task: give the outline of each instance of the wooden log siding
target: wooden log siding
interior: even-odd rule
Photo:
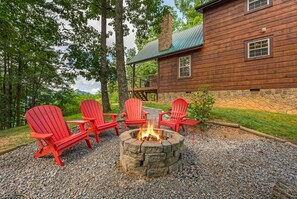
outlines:
[[[268,8],[250,13],[245,12],[245,7],[246,0],[234,0],[206,9],[204,13],[204,45],[202,49],[197,50],[168,57],[159,59],[159,93],[195,91],[199,85],[206,86],[213,90],[231,90],[254,89],[287,88],[297,88],[297,5],[296,1],[280,0],[273,0],[273,6]],[[273,57],[264,59],[254,60],[245,60],[245,42],[259,38],[267,38],[272,36],[273,40],[272,48]],[[187,55],[191,55],[191,70],[192,75],[190,78],[178,79],[178,67],[179,63],[178,58]],[[268,31],[265,33],[260,32],[265,26]]]

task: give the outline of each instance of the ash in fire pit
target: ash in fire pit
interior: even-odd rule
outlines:
[[[154,128],[149,124],[147,129],[136,129],[125,132],[121,134],[120,139],[121,139],[120,146],[120,162],[125,172],[142,176],[155,177],[163,176],[176,170],[180,167],[181,164],[183,147],[184,137],[175,132],[167,130]]]

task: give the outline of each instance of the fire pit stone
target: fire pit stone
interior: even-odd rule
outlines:
[[[166,138],[158,141],[153,141],[141,140],[137,139],[139,129],[135,129],[133,130],[127,131],[121,134],[120,139],[120,162],[125,172],[131,174],[135,174],[141,176],[155,177],[164,176],[169,173],[171,173],[179,168],[181,164],[183,147],[184,137],[175,132],[167,130],[159,129],[154,129],[160,136]]]

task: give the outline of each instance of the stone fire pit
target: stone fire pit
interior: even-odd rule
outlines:
[[[156,129],[153,129],[156,134],[160,135],[161,140],[157,141],[143,141],[138,138],[139,129],[130,130],[125,132],[120,135],[120,162],[125,172],[129,174],[133,174],[141,176],[153,177],[157,177],[164,176],[169,173],[171,173],[179,168],[181,164],[183,147],[184,137],[175,132],[167,130],[154,128]]]

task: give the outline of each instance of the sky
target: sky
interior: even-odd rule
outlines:
[[[80,75],[77,79],[75,84],[70,86],[73,88],[88,92],[94,94],[98,93],[98,92],[100,89],[100,83],[93,80],[89,81],[84,78],[81,76]],[[136,48],[135,42],[135,35],[136,31],[132,32],[131,30],[135,28],[129,23],[127,23],[128,26],[130,30],[130,34],[128,36],[124,37],[124,46],[128,48]],[[91,25],[99,31],[101,30],[100,23],[100,21],[93,20],[89,20],[89,24]],[[107,39],[107,44],[108,46],[112,46],[115,41],[115,34],[114,34]],[[173,6],[174,6],[174,0],[164,0],[164,5]],[[113,33],[113,28],[111,26],[107,26],[107,31],[112,31]],[[107,25],[110,21],[112,20],[107,20]]]

